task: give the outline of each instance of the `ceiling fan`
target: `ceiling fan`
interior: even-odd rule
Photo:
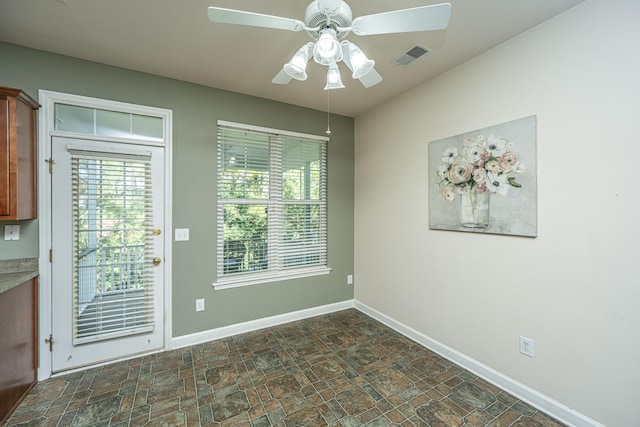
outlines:
[[[369,59],[357,45],[345,39],[350,32],[360,36],[445,29],[448,25],[451,13],[451,3],[445,3],[391,11],[352,18],[352,11],[348,4],[341,0],[313,0],[306,8],[304,22],[300,20],[245,11],[214,7],[208,7],[208,17],[212,22],[252,26],[295,31],[306,31],[314,41],[304,44],[271,82],[278,84],[288,84],[292,79],[303,80],[307,79],[306,66],[312,57],[316,63],[327,66],[327,83],[324,90],[343,88],[338,63],[342,60],[352,72],[352,78],[359,79],[366,88],[376,85],[383,80],[380,74],[374,69],[375,61]]]

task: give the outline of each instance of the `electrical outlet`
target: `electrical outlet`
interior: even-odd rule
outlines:
[[[533,358],[534,356],[534,343],[532,339],[520,336],[519,345],[520,353],[529,357]]]
[[[175,229],[175,241],[188,241],[189,239],[189,230],[188,228],[184,228],[182,229]]]
[[[205,300],[203,299],[196,299],[196,312],[204,311],[205,309]]]
[[[20,225],[5,225],[4,238],[4,240],[19,240],[20,230]]]
[[[347,275],[347,284],[349,285],[353,285],[353,275]]]

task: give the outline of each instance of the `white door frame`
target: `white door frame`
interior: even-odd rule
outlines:
[[[86,139],[105,140],[117,142],[132,142],[132,140],[122,138],[104,137],[55,131],[54,108],[57,103],[160,117],[163,119],[163,127],[164,141],[149,142],[149,145],[164,146],[164,178],[165,198],[164,203],[165,217],[163,229],[165,258],[162,263],[164,278],[164,350],[171,350],[172,328],[172,245],[172,114],[171,110],[81,96],[44,90],[39,90],[39,101],[42,106],[39,114],[38,139],[38,207],[39,229],[39,352],[38,381],[50,378],[52,374],[52,358],[47,341],[52,333],[51,304],[51,291],[52,266],[50,262],[51,234],[51,178],[48,161],[51,157],[51,140],[53,136],[81,136]],[[52,343],[55,347],[55,336]]]

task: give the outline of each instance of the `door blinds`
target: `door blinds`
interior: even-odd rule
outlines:
[[[110,153],[95,153],[70,149],[72,170],[73,248],[73,345],[153,331],[153,306],[154,288],[150,271],[152,247],[152,220],[150,155],[134,155]]]

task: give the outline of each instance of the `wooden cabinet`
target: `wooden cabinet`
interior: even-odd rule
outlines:
[[[0,294],[0,426],[37,381],[37,366],[38,362],[37,347],[37,321],[38,281],[37,277],[20,284],[12,289]]]
[[[18,89],[0,87],[0,220],[14,220],[33,219],[37,217],[37,193],[36,189],[37,177],[36,159],[37,155],[36,136],[36,114],[39,104],[22,91]]]

